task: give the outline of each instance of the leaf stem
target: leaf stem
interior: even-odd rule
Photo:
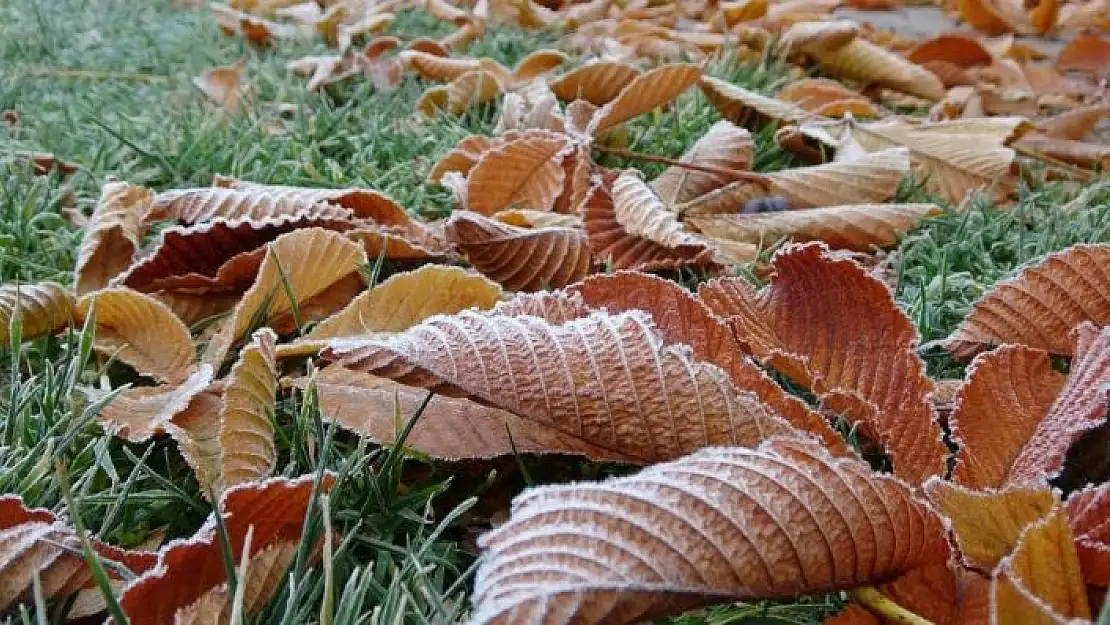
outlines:
[[[746,181],[756,183],[766,187],[768,183],[767,177],[757,173],[737,170],[711,165],[688,162],[663,156],[642,153],[595,144],[592,148],[601,152],[621,157],[650,162],[654,162],[711,174],[725,178],[731,181]]]
[[[873,586],[864,586],[854,590],[850,593],[853,600],[869,609],[873,612],[892,622],[910,625],[935,625],[934,623],[908,610],[884,595]]]

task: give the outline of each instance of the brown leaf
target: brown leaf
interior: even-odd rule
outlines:
[[[692,234],[684,234],[674,228],[675,218],[656,198],[650,197],[650,188],[639,179],[630,175],[622,196],[624,214],[619,218],[615,208],[614,193],[606,184],[595,184],[579,208],[591,248],[596,259],[608,260],[614,269],[658,270],[689,266],[716,268],[717,262],[712,249]],[[677,242],[677,246],[669,246],[657,241],[631,233],[619,220],[639,221],[646,227],[653,224],[662,233],[671,232],[670,241]]]
[[[266,47],[270,45],[276,40],[293,40],[310,38],[313,33],[312,27],[304,28],[298,25],[281,23],[266,19],[240,11],[219,3],[210,3],[209,7],[213,17],[225,34],[230,35],[239,35],[252,44],[261,47]]]
[[[1000,282],[977,302],[959,327],[944,343],[956,358],[964,359],[993,344],[1012,343],[1045,350],[1054,354],[1073,355],[1072,330],[1086,320],[1101,325],[1110,323],[1110,277],[1102,268],[1110,264],[1110,245],[1098,244],[1092,245],[1080,244],[1050,255],[1039,262],[1024,269],[1014,278]]]
[[[238,580],[253,589],[250,615],[264,607],[276,586],[264,582],[272,575],[284,576],[284,570],[269,570],[266,564],[280,569],[289,562],[265,557],[280,545],[300,545],[306,509],[313,501],[314,475],[295,479],[279,478],[232,488],[223,494],[219,505],[233,562],[242,560],[247,535],[250,531],[248,580]],[[191,539],[174,543],[159,553],[158,564],[128,585],[119,600],[124,613],[133,625],[153,625],[176,622],[179,614],[184,618],[195,614],[191,608],[197,601],[206,600],[206,594],[227,584],[224,556],[216,530],[212,517]],[[320,492],[329,490],[335,479],[330,473],[325,473],[320,485]]]
[[[881,592],[902,607],[937,625],[987,625],[991,622],[990,589],[991,579],[965,568],[936,564],[917,568],[893,581],[877,586]]]
[[[268,252],[259,270],[256,280],[230,314],[220,332],[213,336],[204,355],[204,362],[217,366],[222,363],[234,343],[245,335],[254,324],[256,319],[269,320],[292,311],[296,303],[306,302],[336,283],[357,272],[360,265],[366,264],[368,260],[363,249],[340,234],[317,228],[308,228],[282,235],[267,245]]]
[[[531,490],[515,499],[510,521],[480,539],[485,552],[475,585],[475,623],[627,623],[648,621],[712,603],[789,596],[873,583],[927,564],[942,564],[949,555],[940,522],[901,481],[875,474],[859,461],[831,458],[818,443],[774,439],[755,449],[712,449],[603,483],[544,487]]]
[[[424,0],[424,7],[428,13],[437,19],[453,23],[457,26],[463,25],[469,22],[471,18],[468,12],[452,4],[447,0]]]
[[[464,58],[451,58],[417,50],[404,50],[399,55],[407,70],[416,72],[423,78],[440,82],[449,82],[468,72],[483,69],[480,59]]]
[[[81,554],[81,544],[73,528],[46,509],[29,509],[17,495],[0,495],[0,596],[0,610],[8,610],[16,601],[25,602],[33,609],[35,604],[32,595],[33,577],[37,575],[41,581],[43,597],[47,599],[64,599],[84,588],[93,587],[92,573]],[[102,560],[113,581],[118,581],[118,574],[112,564],[123,567],[134,573],[142,573],[155,565],[155,555],[149,552],[122,550],[92,539],[92,546]]]
[[[1104,38],[1095,32],[1088,31],[1078,35],[1065,45],[1059,52],[1056,62],[1056,68],[1062,71],[1073,71],[1082,72],[1097,77],[1105,76],[1110,66],[1110,39]]]
[[[1037,122],[1037,127],[1046,135],[1054,138],[1080,141],[1087,137],[1098,123],[1110,114],[1110,105],[1100,103],[1070,110]]]
[[[783,101],[797,104],[801,108],[826,116],[839,117],[841,115],[831,115],[820,111],[832,109],[830,105],[845,107],[855,104],[857,110],[866,112],[866,117],[879,117],[879,112],[866,97],[834,80],[821,78],[805,78],[787,85],[776,94],[776,98]]]
[[[325,87],[345,81],[358,75],[361,71],[353,54],[349,53],[342,55],[311,55],[292,60],[286,63],[286,68],[291,72],[297,75],[309,78],[305,89],[310,92],[318,91]]]
[[[469,211],[458,211],[453,214],[445,226],[446,239],[455,245],[480,272],[512,291],[540,290],[548,288],[560,288],[584,278],[589,273],[591,257],[586,235],[582,230],[562,227],[550,227],[530,229],[511,226]]]
[[[828,424],[824,418],[796,398],[786,393],[743,353],[743,349],[723,320],[712,314],[708,308],[690,293],[675,283],[649,274],[623,271],[613,274],[591,276],[583,282],[567,289],[567,293],[580,295],[588,307],[616,313],[640,309],[650,314],[660,334],[667,343],[689,345],[698,360],[713,363],[726,372],[737,389],[753,393],[777,413],[782,415],[797,428],[818,436],[828,448],[839,452],[845,449],[844,441]]]
[[[219,479],[216,484],[201,484],[217,493],[240,484],[256,482],[270,476],[276,461],[276,451],[271,419],[275,409],[277,382],[275,355],[276,334],[265,328],[255,332],[251,343],[244,347],[237,362],[225,380],[219,438],[220,454],[218,459]]]
[[[1058,505],[1044,518],[1033,523],[1024,531],[1013,553],[1002,561],[996,570],[991,592],[992,613],[999,623],[1042,623],[1065,622],[1070,618],[1090,619],[1090,609],[1071,533],[1063,507]]]
[[[68,327],[76,316],[75,311],[75,300],[69,290],[58,284],[51,282],[16,285],[0,285],[0,345],[8,345],[10,340],[9,332],[13,322],[18,321],[21,326],[21,337],[25,340],[33,339]]]
[[[104,287],[131,264],[134,255],[141,246],[145,230],[144,220],[151,209],[154,193],[144,187],[109,181],[103,187],[100,198],[86,227],[75,268],[75,290],[77,295],[83,295]]]
[[[758,293],[740,278],[724,279],[702,284],[697,294],[717,314],[727,318],[741,343],[762,363],[774,367],[814,391],[825,406],[865,425],[863,432],[882,444],[893,460],[895,473],[915,484],[943,471],[946,456],[934,408],[929,400],[933,384],[925,374],[924,364],[915,352],[917,337],[913,324],[896,305],[888,287],[856,263],[836,256],[821,244],[794,244],[777,253],[772,260],[774,272],[770,285]]]
[[[430,182],[439,183],[447,172],[458,172],[465,176],[478,162],[484,153],[495,145],[499,145],[496,140],[482,135],[469,135],[436,162],[428,176]]]
[[[551,71],[560,65],[568,61],[569,57],[561,51],[552,49],[540,49],[532,52],[518,62],[511,74],[512,79],[517,82],[525,82],[539,77]]]
[[[125,288],[116,287],[97,291],[80,299],[77,304],[78,317],[85,321],[95,306],[95,339],[93,347],[98,351],[127,364],[139,373],[170,384],[178,384],[189,378],[196,369],[196,353],[189,330],[164,304],[150,296]]]
[[[290,215],[324,215],[330,218],[336,216],[334,209],[321,204],[331,204],[347,209],[353,217],[389,224],[401,219],[410,220],[403,208],[386,195],[370,189],[321,189],[267,185],[238,181],[233,181],[231,187],[214,187],[166,191],[156,196],[151,212],[159,218],[171,218],[187,224],[205,222],[217,218],[232,220],[260,220]]]
[[[945,517],[965,565],[986,572],[994,571],[1002,559],[1013,552],[1022,534],[1030,524],[1044,518],[1058,502],[1058,497],[1047,485],[976,491],[934,478],[926,486],[926,492],[940,514]]]
[[[238,111],[243,89],[243,66],[238,64],[213,68],[205,71],[200,76],[193,78],[193,83],[210,100],[229,114],[233,114]]]
[[[592,311],[578,293],[569,293],[565,290],[522,293],[515,294],[507,300],[498,303],[493,309],[491,314],[510,317],[529,316],[541,318],[554,325],[561,325],[571,320],[588,316]]]
[[[586,129],[587,134],[596,136],[617,125],[670,102],[699,80],[703,71],[694,64],[675,64],[665,65],[638,76],[625,86],[616,97],[597,110]]]
[[[1015,459],[1047,414],[1066,382],[1065,376],[1055,372],[1048,354],[1040,350],[1014,345],[1005,346],[977,357],[969,368],[967,381],[957,394],[955,407],[950,418],[953,438],[959,444],[953,478],[958,483],[974,488],[999,487],[1007,482]]]
[[[624,172],[613,182],[612,191],[615,219],[630,235],[648,240],[669,248],[678,248],[684,246],[697,246],[702,244],[701,240],[687,231],[650,187],[636,173]]]
[[[97,413],[97,420],[109,433],[132,442],[142,442],[154,436],[164,434],[175,416],[186,410],[194,397],[206,390],[214,378],[211,366],[203,365],[196,369],[191,376],[181,383],[151,387],[135,387],[123,389]],[[81,388],[92,404],[108,398],[112,391],[95,388]]]
[[[430,87],[416,103],[417,110],[426,117],[435,117],[440,110],[456,116],[463,115],[470,107],[494,101],[501,92],[502,87],[497,75],[483,70],[476,70],[462,74],[446,85]]]
[[[686,347],[665,346],[647,314],[638,311],[612,315],[600,312],[556,326],[536,317],[509,317],[466,312],[433,318],[397,336],[378,340],[334,340],[324,356],[346,367],[452,396],[464,395],[573,436],[636,462],[648,462],[675,457],[710,444],[753,445],[766,435],[793,429],[764,408],[753,395],[738,392],[724,372],[712,364],[695,362]],[[520,350],[506,349],[506,344],[531,346]]]
[[[580,217],[575,215],[525,209],[510,209],[497,212],[493,215],[493,219],[509,225],[524,228],[536,228],[553,227],[577,229],[582,229],[582,222]]]
[[[799,167],[766,174],[769,185],[766,191],[747,181],[734,182],[677,207],[682,214],[739,213],[747,201],[755,197],[781,197],[786,199],[791,208],[814,208],[858,204],[876,204],[884,202],[892,197],[902,179],[910,170],[910,152],[903,148],[893,148],[864,154],[856,158],[808,167]]]
[[[1068,140],[1048,137],[1037,134],[1030,134],[1020,139],[1015,145],[1027,153],[1046,156],[1057,161],[1088,169],[1095,169],[1102,170],[1110,166],[1110,147],[1101,143]]]
[[[551,90],[562,100],[568,102],[581,99],[600,107],[615,99],[620,93],[641,74],[634,66],[624,63],[603,60],[585,64],[561,76],[550,83]]]
[[[1071,495],[1066,503],[1071,528],[1075,536],[1075,543],[1086,584],[1103,587],[1110,586],[1110,525],[1107,521],[1110,517],[1110,482],[1095,486],[1090,486]]]
[[[999,10],[991,0],[956,0],[956,6],[961,18],[974,28],[988,35],[995,36],[1015,32],[1015,27]]]
[[[934,204],[864,204],[770,213],[700,216],[692,216],[684,221],[692,228],[714,239],[724,239],[735,242],[758,244],[763,249],[782,239],[797,241],[822,240],[832,248],[869,252],[876,247],[887,247],[895,244],[904,233],[913,228],[924,218],[942,211]]]
[[[994,60],[992,53],[976,38],[968,35],[957,33],[943,33],[922,42],[916,46],[906,54],[906,58],[912,62],[922,65],[929,62],[942,61],[964,68],[991,64]]]
[[[561,165],[570,141],[563,135],[556,133],[530,133],[525,136],[486,151],[476,165],[471,169],[467,178],[467,208],[484,215],[490,215],[500,210],[517,206],[541,210],[550,210],[563,189],[565,173]]]
[[[714,124],[682,157],[683,162],[716,167],[729,170],[744,171],[750,169],[754,146],[754,140],[749,132],[735,126],[727,120],[721,120]],[[652,182],[652,186],[663,202],[671,206],[688,201],[734,181],[717,174],[672,165]]]

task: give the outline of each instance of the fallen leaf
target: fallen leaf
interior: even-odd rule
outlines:
[[[445,225],[446,238],[460,250],[474,267],[491,279],[512,291],[542,290],[548,288],[559,288],[580,280],[588,274],[592,262],[586,235],[582,230],[562,227],[551,227],[528,229],[508,225],[469,211],[456,211]]]
[[[272,416],[276,407],[277,373],[274,353],[276,337],[273,331],[265,328],[255,332],[251,341],[241,352],[238,360],[229,373],[224,385],[219,437],[218,480],[215,484],[201,484],[219,494],[231,487],[247,483],[254,483],[269,477],[275,465],[277,454],[274,439]]]
[[[902,607],[937,625],[988,625],[991,616],[990,589],[991,579],[968,569],[948,564],[936,564],[916,568],[895,580],[876,586],[881,592]]]
[[[698,295],[712,310],[728,320],[739,341],[759,362],[777,369],[813,391],[825,406],[864,426],[863,433],[882,445],[892,458],[895,473],[915,484],[942,472],[947,455],[929,396],[933,386],[916,351],[917,335],[912,323],[895,303],[887,286],[853,261],[838,257],[821,244],[794,244],[776,253],[771,262],[774,272],[770,285],[758,293],[739,277],[717,280],[699,285]]]
[[[586,129],[587,134],[597,136],[615,126],[668,103],[698,81],[703,73],[698,66],[690,64],[667,64],[638,76],[626,85],[615,98],[597,110]]]
[[[823,241],[832,248],[868,252],[877,247],[888,247],[894,245],[904,233],[915,227],[923,218],[940,213],[940,208],[932,204],[863,204],[758,214],[691,216],[684,221],[697,231],[716,240],[723,239],[734,242],[758,244],[763,249],[782,239],[793,241]]]
[[[555,325],[561,325],[572,320],[588,316],[592,311],[586,304],[580,294],[560,290],[558,291],[546,291],[517,293],[505,301],[499,302],[492,310],[493,315],[512,317],[526,316],[537,317]]]
[[[726,120],[722,120],[715,123],[681,158],[682,162],[711,166],[727,170],[745,171],[750,169],[754,146],[754,141],[750,133]],[[663,202],[671,206],[688,201],[734,181],[721,175],[671,165],[650,184]]]
[[[689,345],[696,359],[715,364],[727,373],[737,389],[753,393],[762,401],[800,430],[807,431],[819,437],[829,449],[840,452],[845,449],[844,441],[829,425],[822,416],[794,397],[786,393],[747,357],[726,323],[689,292],[675,283],[652,275],[635,272],[622,271],[614,274],[592,276],[565,291],[572,296],[577,295],[591,308],[617,313],[633,310],[642,310],[649,313],[664,340],[669,344]]]
[[[446,57],[418,50],[411,49],[400,52],[399,56],[406,70],[415,72],[423,78],[440,82],[450,82],[466,73],[483,69],[481,60],[469,58],[458,58]]]
[[[995,36],[1015,32],[1015,27],[999,10],[992,0],[956,0],[956,6],[960,16],[964,20],[975,29],[988,35]]]
[[[245,335],[257,320],[268,320],[293,311],[295,306],[309,300],[337,282],[357,272],[360,265],[369,262],[363,249],[340,234],[317,228],[308,228],[282,235],[267,245],[268,252],[259,270],[256,280],[228,317],[219,333],[213,336],[203,356],[204,362],[217,366],[223,362],[234,343]]]
[[[494,213],[493,219],[509,225],[524,228],[535,228],[554,227],[578,229],[582,229],[582,222],[580,217],[575,215],[526,209],[509,209]]]
[[[77,304],[78,320],[87,320],[95,307],[95,337],[93,348],[128,365],[139,373],[169,384],[178,384],[188,379],[196,369],[196,353],[189,330],[167,306],[150,296],[125,288],[116,287],[97,291],[81,298]]]
[[[534,316],[509,317],[464,311],[452,316],[436,316],[398,335],[377,340],[334,340],[323,356],[343,366],[450,396],[466,396],[560,431],[639,463],[671,458],[711,444],[754,445],[765,435],[793,429],[762,406],[752,395],[737,391],[724,371],[711,364],[694,361],[687,348],[665,345],[647,314],[638,311],[612,315],[600,312],[556,326]],[[503,341],[533,346],[524,350],[505,350]],[[621,366],[605,367],[608,362],[619,362]]]
[[[110,434],[133,442],[142,442],[154,436],[164,434],[175,416],[186,410],[194,397],[206,390],[213,380],[213,371],[209,365],[201,365],[184,382],[153,387],[133,387],[120,390],[112,400],[101,408],[96,419]],[[95,388],[81,388],[91,404],[105,400],[114,391]]]
[[[1110,65],[1110,39],[1106,39],[1094,32],[1086,31],[1076,36],[1061,49],[1056,60],[1056,68],[1062,71],[1071,71],[1080,72],[1097,77],[1105,76]]]
[[[44,599],[64,599],[83,589],[94,586],[92,573],[81,553],[81,543],[74,529],[48,510],[28,508],[19,496],[12,495],[0,496],[0,577],[0,610],[8,610],[17,602],[25,602],[31,610],[35,606],[32,594],[33,577],[39,577]],[[137,574],[142,573],[155,565],[154,553],[118,549],[96,540],[91,540],[91,545],[114,582],[119,582],[118,566]]]
[[[568,56],[559,50],[549,49],[540,49],[530,53],[518,62],[511,74],[512,79],[517,82],[524,82],[532,80],[546,74],[569,60]]]
[[[1052,354],[1073,355],[1074,344],[1070,336],[1071,331],[1086,320],[1101,325],[1110,323],[1110,280],[1102,269],[1110,260],[1110,245],[1094,244],[1080,244],[1049,255],[1037,263],[1024,268],[1016,277],[998,283],[974,305],[972,310],[956,330],[944,343],[956,358],[965,359],[992,345],[1010,343],[1046,350]]]
[[[1035,9],[1029,13],[1029,20],[1035,32],[1043,36],[1051,32],[1056,25],[1060,6],[1058,0],[1040,0]]]
[[[356,76],[362,71],[356,63],[356,58],[351,54],[343,55],[312,55],[292,60],[286,63],[286,68],[294,74],[309,78],[305,89],[310,92],[314,92],[328,86],[342,82]]]
[[[236,113],[240,107],[242,94],[244,86],[243,67],[239,64],[213,68],[205,71],[199,76],[193,79],[194,84],[211,101],[230,114]]]
[[[557,133],[531,134],[486,151],[470,171],[467,180],[467,208],[484,215],[490,215],[500,210],[516,206],[540,210],[550,210],[563,189],[565,173],[561,165],[570,141],[564,136]]]
[[[68,327],[76,317],[74,296],[64,287],[51,281],[42,283],[15,285],[0,285],[0,345],[8,345],[11,338],[10,330],[17,321],[20,325],[20,335],[23,340],[30,340]]]
[[[678,268],[682,266],[697,266],[713,270],[717,264],[713,250],[694,235],[676,230],[674,214],[666,209],[658,199],[650,198],[651,191],[643,181],[636,179],[627,181],[622,205],[623,215],[617,216],[613,192],[603,183],[595,183],[579,210],[589,243],[596,259],[608,261],[616,269],[635,269],[647,271]],[[629,232],[619,220],[643,222],[645,231],[653,227],[661,233],[669,233],[669,241],[677,244],[672,246]],[[642,204],[638,199],[646,199]]]
[[[776,94],[776,98],[783,101],[793,103],[806,110],[826,116],[832,116],[819,111],[828,110],[829,106],[835,104],[844,108],[851,103],[859,104],[859,110],[864,111],[871,117],[877,117],[879,112],[871,103],[869,99],[836,81],[822,78],[805,78],[787,85]]]
[[[186,224],[206,222],[218,218],[230,220],[264,220],[290,215],[303,216],[317,214],[333,217],[336,213],[323,205],[332,204],[349,210],[352,217],[387,222],[396,219],[398,214],[408,218],[403,209],[385,194],[369,189],[318,189],[256,184],[236,181],[231,188],[213,187],[167,191],[157,195],[151,209],[152,219],[173,219]]]
[[[1095,486],[1090,486],[1071,494],[1066,503],[1070,525],[1075,536],[1075,544],[1084,578],[1088,585],[1104,587],[1110,586],[1110,527],[1108,509],[1110,505],[1110,482]]]
[[[463,25],[469,22],[471,18],[468,12],[458,7],[446,0],[424,0],[424,7],[428,13],[437,19],[453,23],[457,26]]]
[[[1070,110],[1037,122],[1038,129],[1046,136],[1061,139],[1080,141],[1086,138],[1098,123],[1110,114],[1110,105],[1100,103]]]
[[[131,264],[133,257],[142,244],[142,240],[146,230],[144,220],[150,211],[154,194],[144,187],[109,181],[104,186],[93,214],[86,225],[75,268],[75,290],[77,295],[83,295],[104,287]]]
[[[872,583],[929,564],[943,564],[949,552],[939,520],[899,481],[875,474],[861,462],[830,457],[818,444],[774,438],[755,449],[712,449],[600,484],[537,487],[515,498],[510,521],[479,539],[484,552],[475,583],[473,623],[523,623],[545,614],[549,623],[594,622],[629,623],[655,619],[709,604],[740,600],[786,597]]]
[[[246,538],[250,532],[248,578],[239,582],[247,586],[245,594],[251,601],[246,612],[251,616],[263,608],[278,587],[268,579],[284,577],[289,558],[273,558],[275,548],[290,546],[295,550],[301,541],[306,511],[314,500],[314,492],[327,492],[334,482],[334,476],[325,472],[317,490],[313,475],[293,479],[276,478],[229,489],[220,499],[217,512],[222,515],[232,561],[239,563],[247,549]],[[195,613],[194,603],[203,602],[211,609],[212,592],[221,593],[229,610],[232,598],[228,590],[225,561],[214,519],[210,519],[191,539],[172,543],[158,554],[158,564],[128,585],[119,599],[120,606],[132,625],[152,625],[177,622],[194,623],[204,615]]]
[[[634,66],[621,62],[597,61],[582,65],[552,81],[549,86],[560,99],[566,102],[581,99],[600,107],[613,100],[641,74]]]
[[[1015,146],[1029,153],[1046,156],[1057,161],[1088,169],[1104,170],[1110,166],[1110,146],[1099,143],[1052,138],[1037,134],[1029,134],[1016,142]]]
[[[267,47],[277,40],[301,40],[311,38],[314,30],[311,25],[296,25],[277,22],[234,9],[224,4],[214,3],[209,3],[209,8],[213,17],[225,34],[241,36],[254,45],[261,47]]]
[[[428,176],[429,182],[440,183],[447,172],[457,172],[465,176],[479,161],[484,153],[496,145],[503,145],[503,143],[482,135],[471,135],[461,140],[458,145],[445,154],[436,162]]]
[[[417,110],[427,117],[435,117],[438,111],[444,111],[452,115],[460,116],[473,106],[491,102],[501,93],[501,85],[496,75],[483,70],[476,70],[462,74],[446,85],[433,87],[426,91],[416,103]]]

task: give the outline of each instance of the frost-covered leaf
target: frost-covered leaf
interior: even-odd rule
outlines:
[[[508,208],[517,207],[541,210],[550,210],[563,190],[565,171],[561,165],[570,144],[568,138],[558,133],[537,133],[533,132],[485,152],[477,163],[470,170],[467,179],[467,209],[486,215]]]
[[[1090,585],[1105,587],[1110,586],[1110,482],[1095,486],[1090,486],[1071,495],[1066,502],[1070,525],[1075,536],[1075,543],[1085,580]]]
[[[597,110],[586,129],[588,134],[596,136],[617,125],[670,102],[695,83],[701,77],[702,71],[698,66],[690,64],[668,64],[638,76],[626,85],[616,97]]]
[[[86,226],[75,268],[75,290],[78,295],[83,295],[104,287],[131,264],[134,255],[141,246],[145,230],[144,220],[151,209],[154,193],[144,187],[109,181],[103,187],[100,198]]]
[[[860,461],[833,458],[817,443],[775,438],[756,449],[715,448],[603,483],[543,487],[529,490],[514,501],[511,520],[479,540],[485,552],[475,584],[476,623],[632,623],[655,619],[696,607],[739,600],[786,597],[878,582],[924,565],[945,563],[949,553],[940,521],[901,481],[877,474]]]
[[[212,367],[202,364],[184,382],[153,387],[134,387],[120,390],[110,402],[103,406],[97,415],[97,420],[103,427],[114,435],[136,443],[164,433],[175,416],[185,411],[196,396],[207,389],[213,378]],[[112,391],[94,388],[81,389],[92,403],[105,400]]]
[[[600,107],[615,99],[619,93],[641,74],[634,66],[622,62],[606,61],[598,61],[583,65],[562,75],[550,83],[551,90],[562,100],[568,102],[581,99]]]
[[[778,100],[713,77],[707,76],[701,78],[700,85],[702,91],[713,106],[718,110],[722,117],[755,132],[767,124],[776,125],[790,123],[798,123],[822,119],[818,115],[811,113],[792,103]]]
[[[750,133],[726,120],[721,120],[714,124],[682,157],[683,162],[712,166],[727,170],[744,171],[750,168],[754,147],[754,141]],[[688,201],[734,181],[717,174],[671,165],[651,185],[662,200],[671,206]]]
[[[13,321],[18,321],[21,325],[21,335],[26,341],[68,327],[76,316],[74,297],[68,289],[58,284],[50,282],[43,283],[16,285],[0,285],[0,345],[7,345],[10,339],[9,332]]]

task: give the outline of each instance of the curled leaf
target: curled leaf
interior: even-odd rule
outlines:
[[[154,193],[144,187],[109,181],[104,186],[94,212],[85,228],[85,232],[78,254],[75,272],[75,291],[77,295],[83,295],[104,287],[131,264],[133,256],[141,246],[145,229],[144,220],[151,209]]]
[[[462,74],[444,86],[435,86],[426,91],[416,103],[417,110],[427,117],[434,117],[441,110],[458,117],[474,106],[494,101],[501,91],[501,85],[496,75],[483,70],[474,70]]]
[[[1070,337],[1071,331],[1086,320],[1101,325],[1110,323],[1110,276],[1102,269],[1110,264],[1110,245],[1098,244],[1092,245],[1080,244],[1050,255],[1036,264],[1026,267],[1014,278],[1000,282],[977,302],[959,327],[944,343],[957,358],[967,358],[990,345],[1012,343],[1042,349],[1055,354],[1072,355],[1074,344]]]
[[[561,76],[550,83],[550,87],[557,97],[566,102],[581,99],[600,107],[615,99],[619,93],[641,74],[634,66],[621,62],[599,61],[583,65]]]
[[[13,322],[18,322],[21,327],[21,335],[25,341],[68,327],[75,317],[75,300],[69,290],[58,284],[50,282],[43,283],[19,285],[0,285],[0,345],[7,345],[10,339],[9,332]]]
[[[612,315],[600,312],[556,326],[536,317],[485,315],[464,311],[452,316],[437,316],[398,335],[378,340],[334,340],[324,356],[352,369],[449,395],[464,395],[581,439],[638,463],[675,457],[712,444],[752,445],[766,435],[791,429],[750,395],[738,392],[724,372],[714,365],[694,361],[687,347],[665,345],[647,315],[639,311]],[[530,346],[519,350],[506,349],[506,343]]]
[[[1090,486],[1072,494],[1066,502],[1070,524],[1075,537],[1075,544],[1086,584],[1103,587],[1110,586],[1110,525],[1107,521],[1110,516],[1110,482],[1095,486]]]
[[[521,228],[498,222],[475,213],[461,211],[453,214],[445,226],[445,233],[448,240],[456,245],[472,264],[485,275],[510,290],[538,290],[546,288],[559,288],[580,280],[586,276],[590,267],[591,256],[585,233],[581,230],[563,227]]]
[[[97,421],[115,436],[134,442],[144,441],[156,435],[164,434],[175,416],[185,411],[196,396],[207,389],[213,380],[213,371],[209,365],[201,365],[182,383],[152,387],[134,387],[121,390],[97,415]],[[112,391],[85,387],[84,392],[92,403],[105,399]]]
[[[700,68],[691,64],[668,64],[638,76],[625,86],[616,97],[597,110],[586,129],[588,134],[596,136],[614,126],[668,103],[698,81],[702,73]]]
[[[683,162],[701,165],[708,165],[727,170],[745,171],[750,168],[754,147],[754,141],[750,133],[726,120],[721,120],[714,124],[682,157]],[[671,206],[688,201],[727,184],[734,180],[717,174],[672,165],[650,184],[662,200]]]
[[[480,539],[485,552],[475,583],[476,623],[643,622],[708,604],[750,599],[783,597],[868,584],[929,564],[942,564],[949,555],[939,520],[901,481],[875,474],[861,462],[832,458],[816,443],[776,439],[752,449],[708,449],[677,461],[648,468],[635,475],[593,484],[543,487],[528,491],[515,500],[510,521]]]
[[[386,195],[369,189],[318,189],[235,182],[231,188],[215,187],[167,191],[157,195],[150,211],[159,218],[171,218],[187,224],[205,222],[217,218],[232,220],[261,220],[290,215],[319,215],[335,216],[333,211],[323,204],[333,204],[349,210],[352,217],[380,221],[394,221],[398,212],[405,211]]]
[[[821,118],[817,115],[809,112],[792,103],[775,99],[710,76],[703,76],[699,83],[702,91],[710,102],[720,113],[722,117],[749,129],[755,131],[769,124],[800,123]]]

